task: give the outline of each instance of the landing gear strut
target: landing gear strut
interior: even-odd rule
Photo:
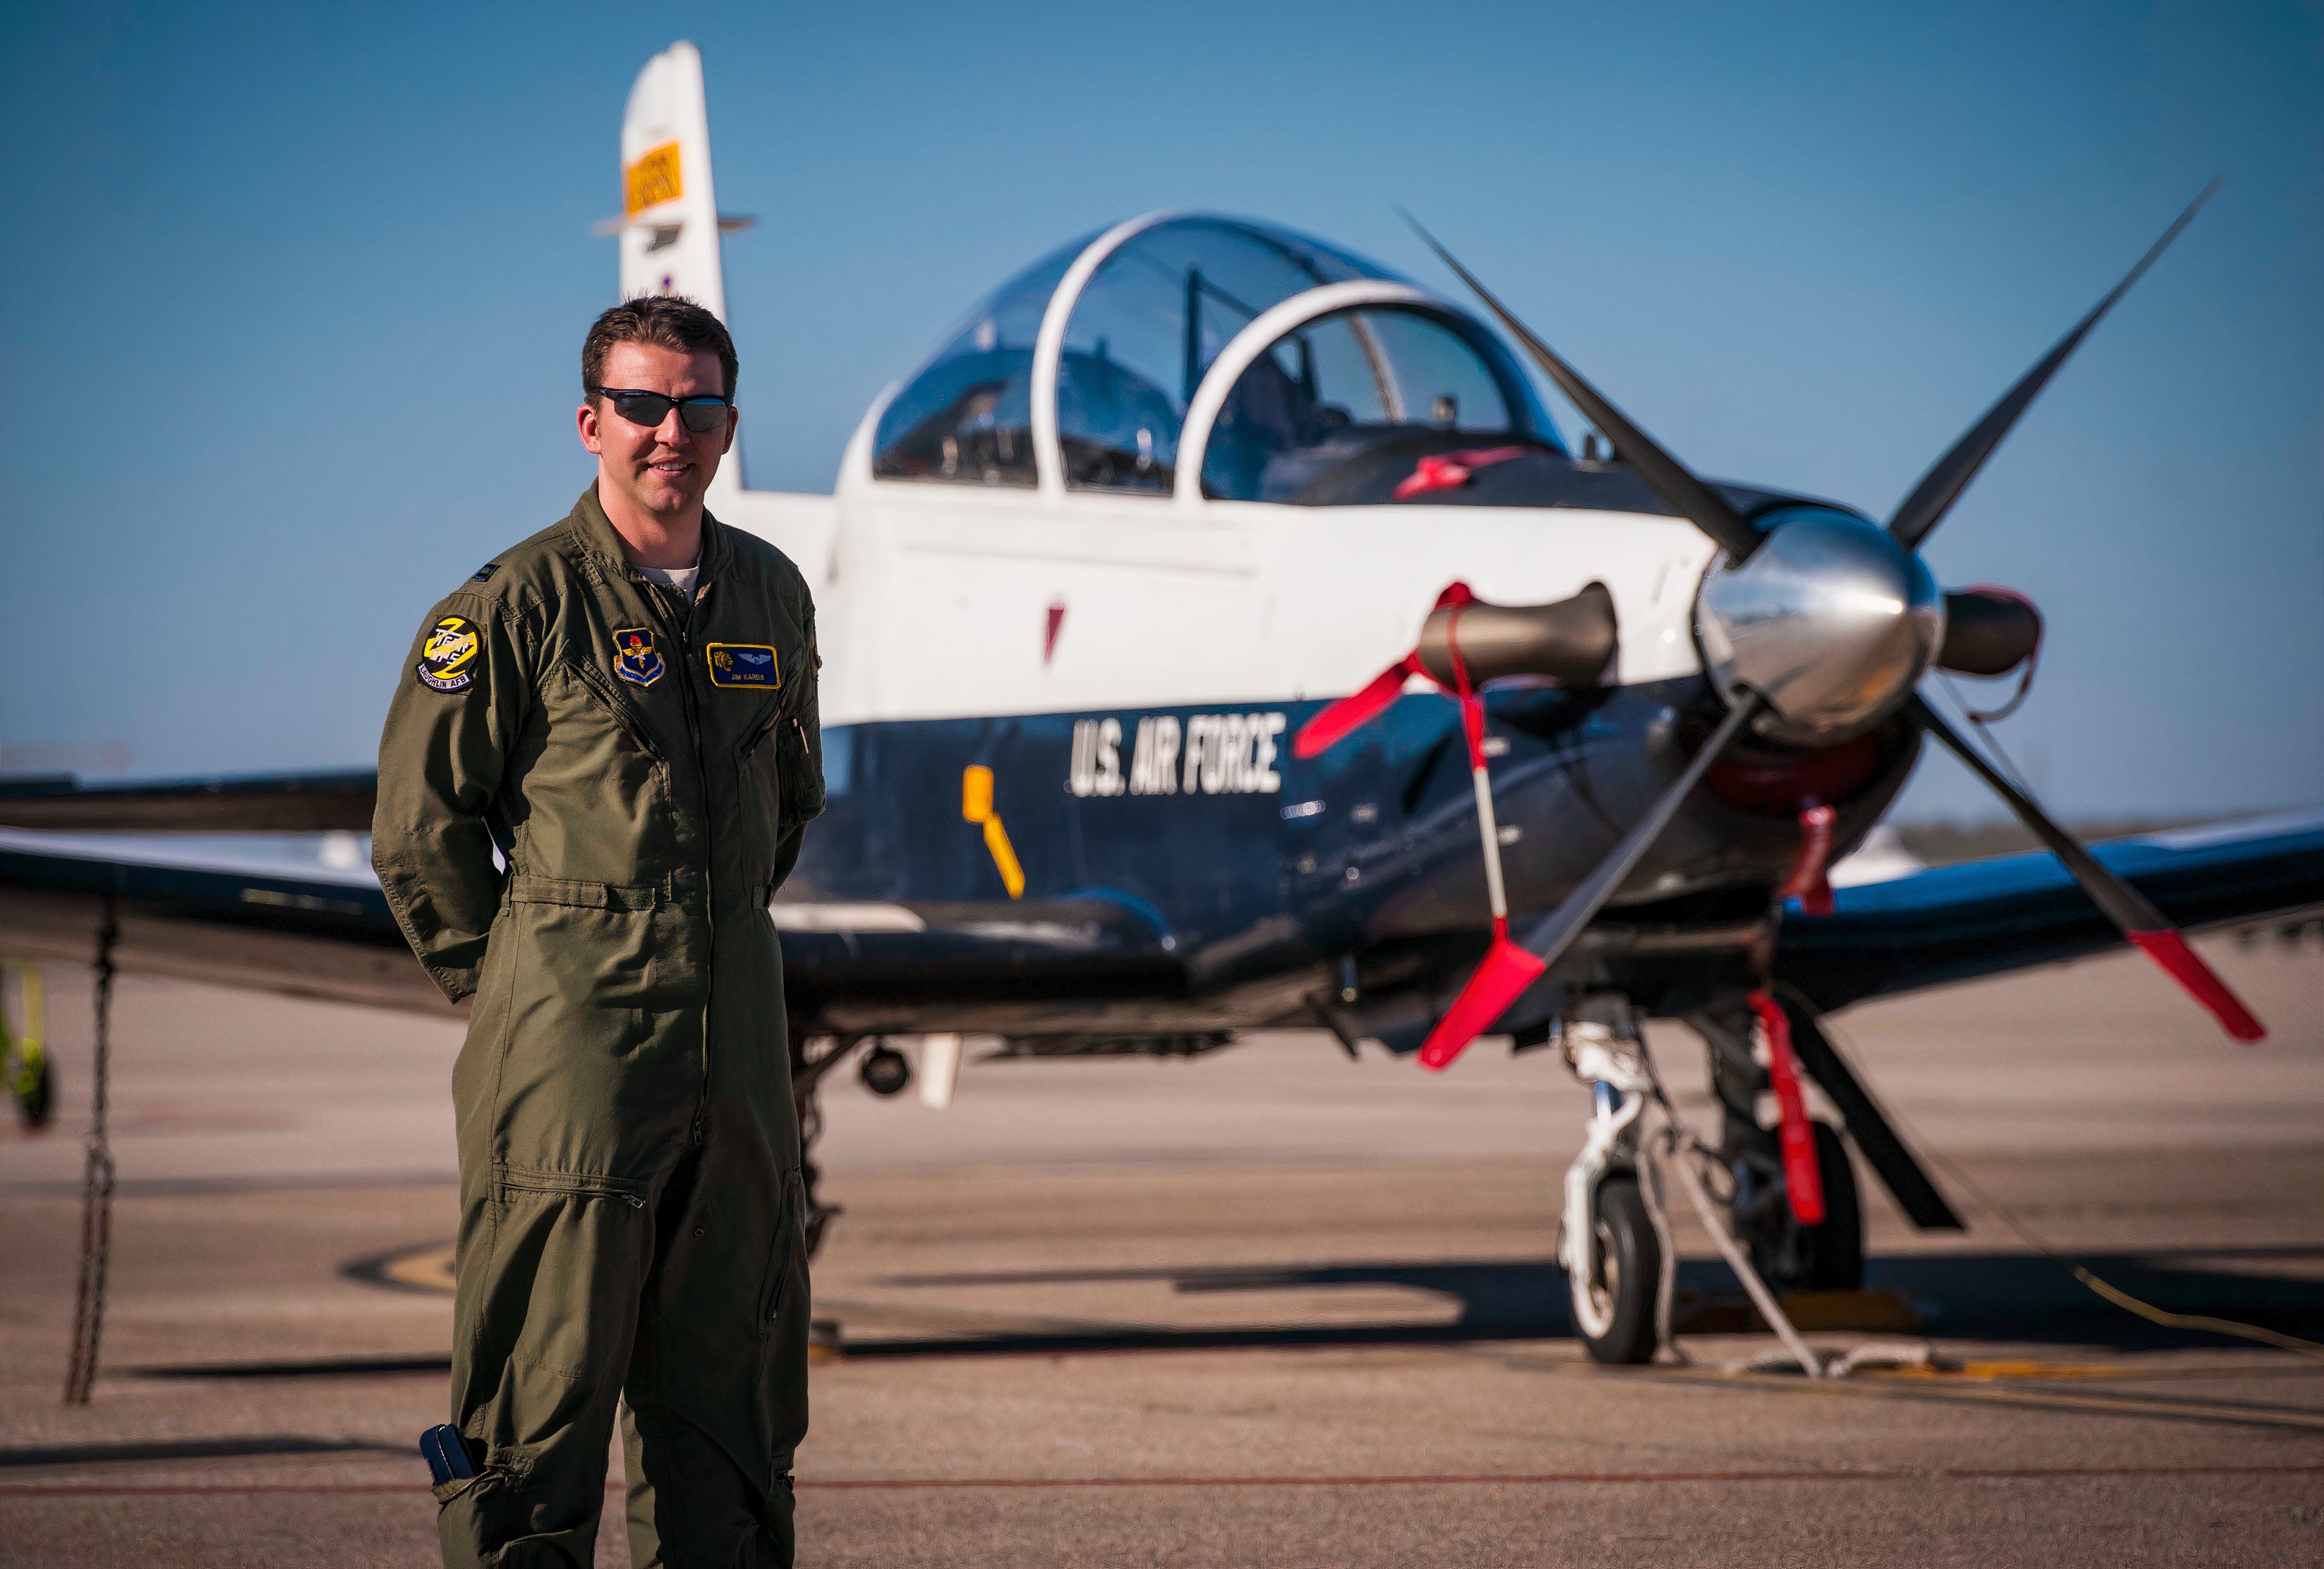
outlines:
[[[1825,1219],[1819,1226],[1802,1226],[1791,1213],[1777,1133],[1759,1123],[1758,1106],[1770,1087],[1767,1071],[1757,1055],[1751,1011],[1740,1005],[1698,1014],[1691,1021],[1711,1049],[1713,1087],[1723,1110],[1720,1153],[1735,1186],[1730,1208],[1731,1233],[1748,1249],[1754,1267],[1775,1291],[1859,1289],[1864,1279],[1863,1218],[1852,1166],[1839,1130],[1821,1122],[1813,1126],[1814,1147],[1823,1190]]]
[[[822,1131],[818,1091],[822,1078],[849,1056],[861,1039],[854,1036],[810,1036],[811,1022],[803,1016],[792,1015],[788,1022],[791,1091],[799,1128],[802,1179],[807,1212],[804,1242],[810,1259],[816,1253],[831,1222],[843,1212],[840,1207],[824,1202],[819,1192],[820,1170],[812,1155]]]

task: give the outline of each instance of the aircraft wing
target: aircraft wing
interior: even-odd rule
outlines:
[[[1836,890],[1834,914],[1817,918],[1787,909],[1777,939],[1776,975],[1826,1013],[1870,998],[2079,957],[2125,946],[2124,940],[2050,853],[2036,852],[1929,869],[1882,882]],[[2324,810],[2113,840],[2091,847],[2098,860],[2133,882],[2181,929],[2193,930],[2264,920],[2292,921],[2324,912]]]
[[[338,866],[317,858],[315,844],[235,836],[42,831],[0,827],[0,953],[79,964],[92,961],[109,901],[117,927],[113,957],[116,968],[345,1002],[443,1013],[455,1011],[413,959],[371,868],[346,837]],[[772,906],[793,998],[845,1028],[909,1030],[918,1019],[1006,1003],[1013,1017],[1038,1019],[1040,999],[1116,988],[1124,1001],[1168,999],[1185,991],[1184,972],[1163,945],[1163,933],[1130,903],[1096,895],[1073,899],[907,905],[781,900]]]
[[[200,778],[116,785],[80,786],[70,775],[0,781],[0,826],[36,829],[54,828],[81,831],[290,832],[337,830],[368,833],[374,815],[377,778],[374,770],[347,771]]]
[[[119,927],[114,959],[121,968],[368,1005],[450,1011],[410,953],[369,867],[346,838],[337,866],[317,859],[314,844],[271,853],[248,830],[354,832],[369,827],[373,776],[348,772],[75,790],[68,780],[0,785],[0,948],[15,956],[88,963],[109,895]],[[793,996],[842,1030],[992,1029],[1003,1014],[1019,1028],[1038,1027],[1046,999],[1084,1027],[1096,998],[1129,1029],[1158,1012],[1197,1024],[1204,1012],[1163,930],[1136,902],[1095,892],[1066,899],[952,904],[853,904],[787,896],[772,907]],[[1785,915],[1778,933],[1777,976],[1824,1012],[1872,997],[2097,953],[2123,941],[2051,856],[2039,852],[1945,867],[1839,890],[1832,916]],[[2094,853],[2189,930],[2324,913],[2324,810],[2104,843]],[[162,825],[208,833],[137,833]]]

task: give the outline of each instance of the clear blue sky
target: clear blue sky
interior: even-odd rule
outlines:
[[[137,775],[364,764],[417,616],[496,547],[560,515],[590,472],[569,431],[579,333],[613,292],[614,252],[590,226],[618,209],[616,137],[626,87],[646,57],[682,34],[704,50],[722,204],[762,221],[726,248],[752,485],[825,491],[860,410],[976,293],[1061,239],[1139,210],[1185,204],[1274,216],[1452,289],[1391,213],[1410,205],[1568,354],[1701,471],[1831,495],[1883,515],[1932,458],[2107,289],[2214,172],[2228,188],[2056,381],[1935,541],[1940,576],[2022,587],[2051,617],[2043,682],[2006,736],[2065,815],[2218,812],[2324,799],[2324,12],[2311,5],[1463,6],[144,6],[17,4],[0,13],[0,111],[6,143],[1,349],[14,419],[0,452],[0,609],[12,656],[0,711],[5,759],[100,758],[115,747]],[[1926,763],[1907,815],[1991,815],[1949,763]]]

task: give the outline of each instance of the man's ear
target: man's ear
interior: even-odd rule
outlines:
[[[739,430],[739,410],[730,405],[724,445],[721,450],[722,456],[730,454]]]
[[[598,432],[599,417],[594,399],[586,399],[576,410],[576,427],[579,438],[585,448],[594,454],[602,454],[602,445]]]

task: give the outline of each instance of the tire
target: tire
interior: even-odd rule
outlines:
[[[1755,1234],[1748,1239],[1754,1266],[1775,1291],[1860,1289],[1865,1270],[1863,1218],[1852,1163],[1838,1129],[1820,1122],[1813,1124],[1814,1142],[1825,1204],[1825,1220],[1820,1226],[1802,1227],[1791,1218],[1787,1203],[1777,1209],[1779,1234]]]
[[[1577,1323],[1576,1329],[1592,1360],[1606,1365],[1635,1365],[1648,1363],[1655,1352],[1655,1307],[1661,1264],[1661,1249],[1634,1173],[1606,1175],[1597,1188],[1594,1217],[1602,1278],[1590,1289],[1605,1293],[1611,1309],[1611,1321],[1604,1336],[1592,1336]]]

